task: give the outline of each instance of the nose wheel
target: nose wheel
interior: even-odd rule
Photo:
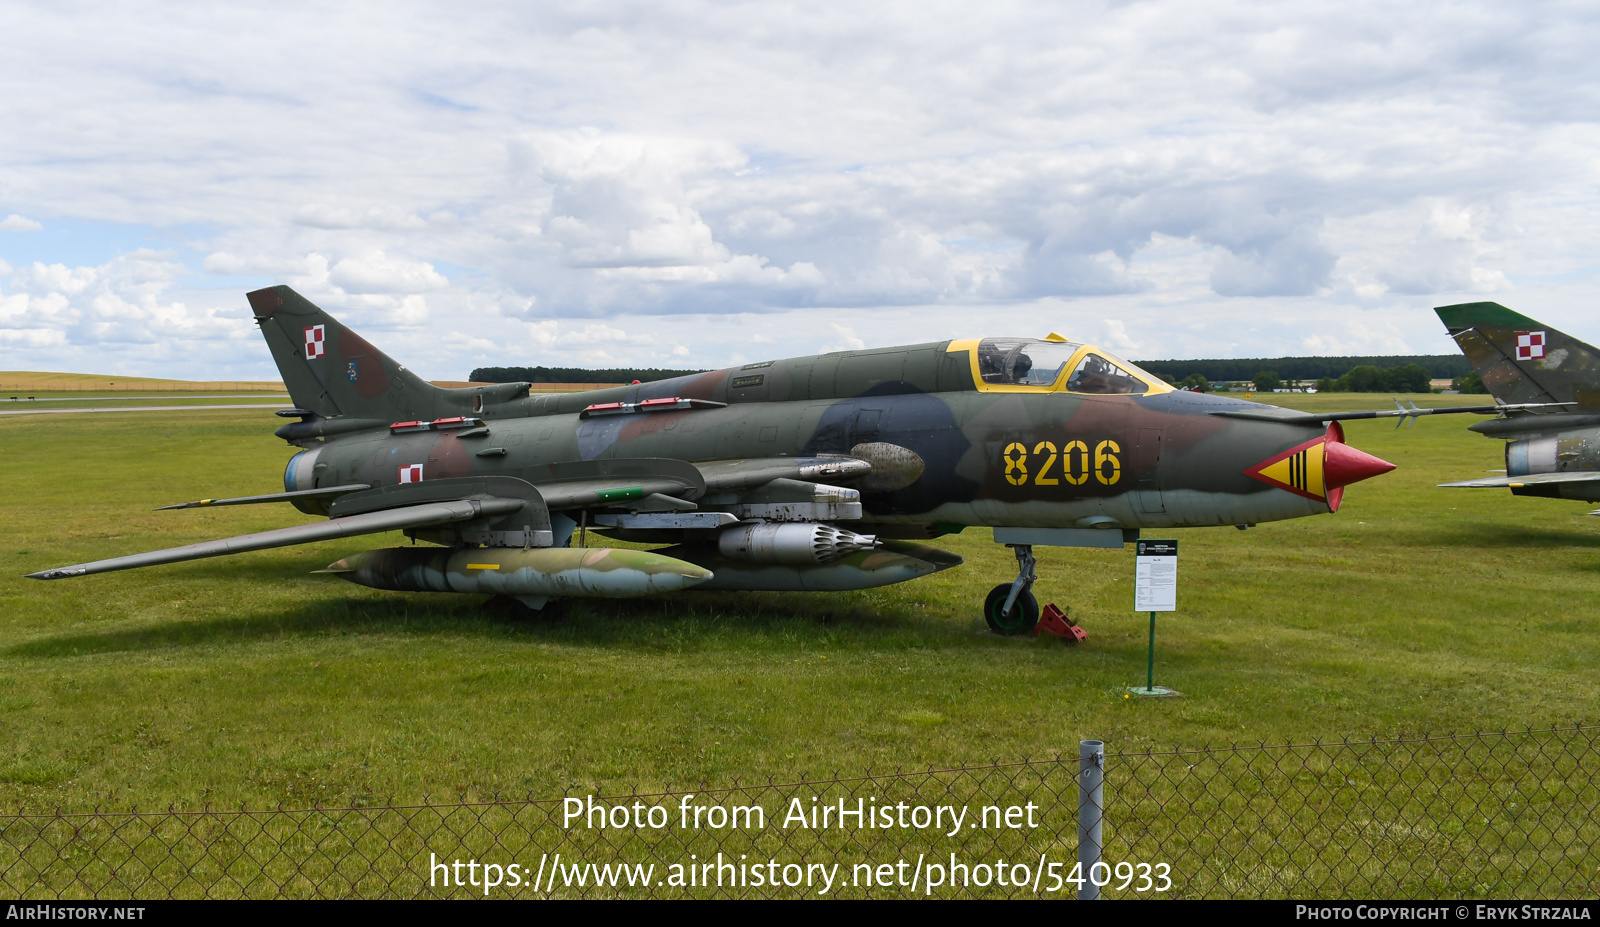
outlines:
[[[1036,579],[1036,564],[1031,545],[1007,545],[1012,548],[1018,561],[1019,575],[1013,582],[998,585],[987,595],[983,609],[985,619],[992,632],[1008,636],[1031,635],[1039,622],[1040,608],[1031,588]]]

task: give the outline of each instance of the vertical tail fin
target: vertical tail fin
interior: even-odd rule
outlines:
[[[386,421],[433,418],[441,414],[461,414],[450,411],[460,404],[453,391],[436,387],[416,376],[286,285],[280,285],[247,293],[248,301],[295,405],[326,418],[369,419]]]
[[[1590,345],[1491,301],[1439,307],[1434,310],[1478,373],[1491,394],[1501,403],[1564,402],[1578,401],[1582,406],[1600,405],[1600,352]]]

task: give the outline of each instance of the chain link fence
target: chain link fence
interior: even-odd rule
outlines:
[[[1107,752],[1099,769],[1073,755],[969,767],[630,795],[289,810],[103,811],[0,815],[0,890],[26,899],[554,897],[1073,897],[1085,892],[1107,898],[1593,898],[1600,890],[1599,724],[1525,731],[1196,750]],[[1104,775],[1103,799],[1080,806],[1080,779]],[[1098,814],[1103,847],[1079,841],[1079,824]]]

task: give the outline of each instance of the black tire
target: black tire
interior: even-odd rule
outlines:
[[[1012,583],[1004,583],[995,587],[986,598],[983,610],[987,624],[994,633],[1009,636],[1031,635],[1038,623],[1040,610],[1036,597],[1029,591],[1020,592],[1008,615],[1002,615],[1001,611],[1012,589]]]

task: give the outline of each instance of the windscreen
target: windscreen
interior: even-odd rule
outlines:
[[[1123,361],[1114,361],[1096,353],[1088,353],[1075,369],[1067,384],[1068,391],[1095,394],[1141,394],[1149,391],[1149,385],[1128,371],[1139,369]]]
[[[1056,382],[1061,371],[1081,346],[1076,343],[1014,338],[992,338],[981,341],[977,350],[979,371],[984,384],[1050,386]]]

